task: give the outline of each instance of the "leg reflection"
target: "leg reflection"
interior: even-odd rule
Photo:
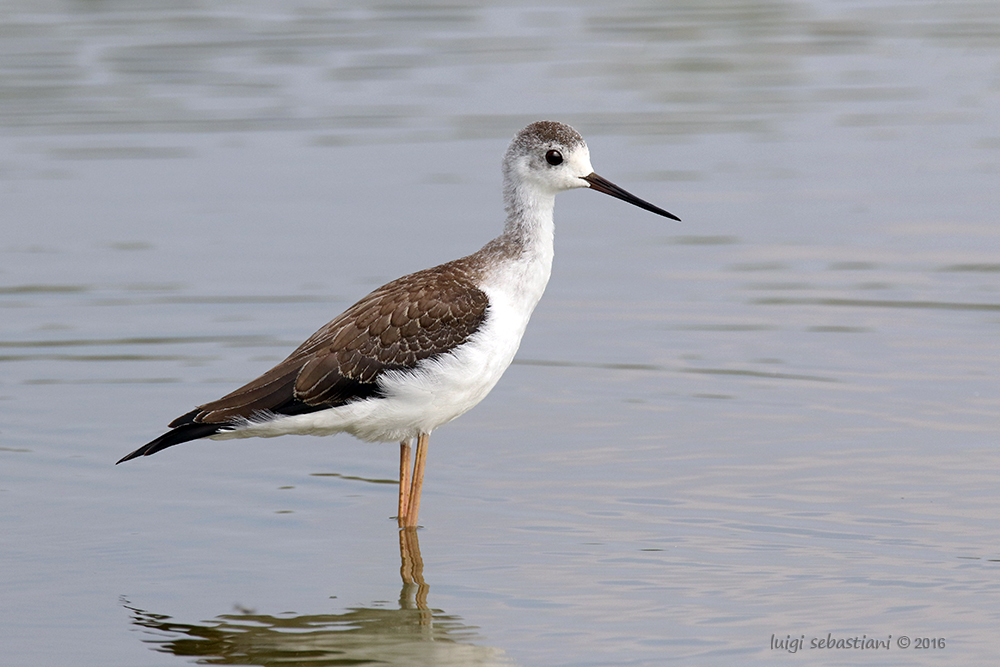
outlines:
[[[400,596],[400,609],[417,609],[427,613],[421,613],[421,623],[431,624],[431,614],[427,604],[427,598],[429,587],[423,579],[423,565],[416,528],[408,527],[399,530],[399,538],[401,563],[400,572],[403,584]]]

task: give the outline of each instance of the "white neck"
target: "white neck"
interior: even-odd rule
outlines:
[[[486,271],[485,284],[503,292],[523,312],[526,324],[527,318],[541,297],[550,276],[554,252],[554,223],[553,216],[555,195],[523,183],[516,183],[505,174],[504,195],[507,218],[503,233],[483,249],[496,260]]]
[[[516,243],[525,251],[547,256],[550,263],[553,250],[554,224],[553,216],[555,199],[554,193],[547,193],[531,187],[518,187],[505,178],[504,193],[505,207],[507,217],[502,237],[506,241]]]

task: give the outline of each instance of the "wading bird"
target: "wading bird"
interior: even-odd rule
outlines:
[[[574,188],[591,188],[667,218],[679,218],[633,195],[593,172],[587,145],[574,129],[558,122],[540,121],[527,126],[515,136],[502,161],[503,193],[507,218],[502,234],[471,255],[399,278],[373,291],[311,336],[286,359],[253,381],[219,399],[200,406],[169,423],[170,430],[121,459],[119,463],[192,440],[279,436],[289,434],[326,435],[345,432],[367,441],[400,442],[399,526],[416,527],[429,436],[435,429],[468,411],[487,395],[513,360],[529,319],[549,280],[554,250],[554,195]],[[411,477],[411,441],[417,442]]]

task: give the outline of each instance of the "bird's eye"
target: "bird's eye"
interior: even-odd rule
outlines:
[[[563,157],[560,151],[552,149],[548,151],[545,156],[546,161],[551,165],[555,166],[561,164],[563,161]]]

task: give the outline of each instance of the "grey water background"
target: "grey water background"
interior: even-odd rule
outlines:
[[[0,7],[0,651],[3,665],[352,664],[432,665],[975,665],[995,662],[1000,621],[1000,228],[1000,5],[992,1],[503,3],[375,4],[6,0]],[[502,226],[499,160],[512,134],[541,117],[570,122],[587,137],[597,172],[683,218],[679,225],[586,190],[558,197],[555,272],[514,363],[488,400],[432,437],[419,534],[424,586],[408,578],[394,521],[397,448],[340,437],[192,443],[115,468],[113,461],[160,433],[169,420],[259,374],[365,292],[399,275],[472,252]],[[809,648],[826,637],[888,639],[887,650]],[[920,638],[945,639],[945,648],[917,648]],[[773,641],[802,639],[797,655]]]

